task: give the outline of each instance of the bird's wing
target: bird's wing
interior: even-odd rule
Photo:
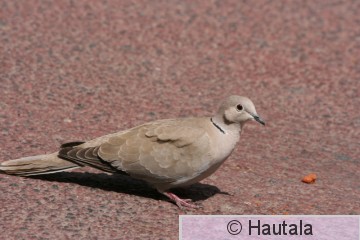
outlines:
[[[59,156],[68,160],[87,165],[109,172],[120,171],[152,183],[161,182],[172,182],[177,180],[195,175],[199,172],[208,167],[210,156],[210,143],[209,136],[205,130],[200,126],[196,120],[189,119],[187,120],[164,120],[151,123],[145,124],[117,134],[113,134],[98,146],[82,148],[81,145],[73,148],[65,148],[60,151]]]
[[[184,177],[191,176],[205,167],[209,158],[210,150],[210,145],[209,136],[203,128],[191,125],[191,121],[172,120],[156,122],[140,126],[129,131],[112,137],[105,143],[100,146],[98,153],[101,159],[109,162],[114,167],[131,175],[148,178],[160,179],[174,181]]]

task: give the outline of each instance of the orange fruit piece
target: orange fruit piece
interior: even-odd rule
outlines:
[[[302,178],[302,182],[309,184],[314,183],[317,178],[317,177],[315,173],[311,173],[307,175]]]

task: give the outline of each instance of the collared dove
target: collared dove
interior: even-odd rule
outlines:
[[[203,117],[159,120],[141,125],[130,129],[107,135],[85,142],[63,144],[58,152],[50,154],[27,157],[3,162],[0,166],[0,171],[12,175],[27,176],[54,173],[87,166],[99,169],[106,172],[126,174],[134,178],[143,180],[176,203],[180,207],[197,207],[187,199],[182,199],[169,191],[173,188],[187,186],[200,181],[215,172],[224,161],[229,157],[240,137],[241,131],[247,121],[254,120],[264,125],[264,121],[259,117],[251,100],[245,97],[233,95],[225,99],[221,104],[216,114],[212,117]]]

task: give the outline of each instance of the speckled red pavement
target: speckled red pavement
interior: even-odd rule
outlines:
[[[87,1],[11,1],[1,0],[0,5],[0,161],[53,152],[62,143],[75,140],[87,140],[152,120],[166,118],[209,115],[216,111],[219,100],[231,94],[246,95],[254,101],[258,112],[267,122],[266,128],[254,123],[247,125],[239,145],[232,155],[216,173],[201,183],[181,192],[180,196],[194,198],[204,208],[184,212],[141,182],[121,176],[110,176],[89,168],[71,173],[60,173],[38,179],[0,175],[0,225],[1,239],[178,239],[178,214],[360,214],[360,1],[354,1]],[[314,185],[302,183],[300,178],[312,172],[319,177]]]

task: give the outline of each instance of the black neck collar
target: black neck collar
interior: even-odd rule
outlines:
[[[211,119],[213,118],[210,118],[211,121],[214,126],[220,131],[224,134],[225,134],[225,131],[218,125]]]

